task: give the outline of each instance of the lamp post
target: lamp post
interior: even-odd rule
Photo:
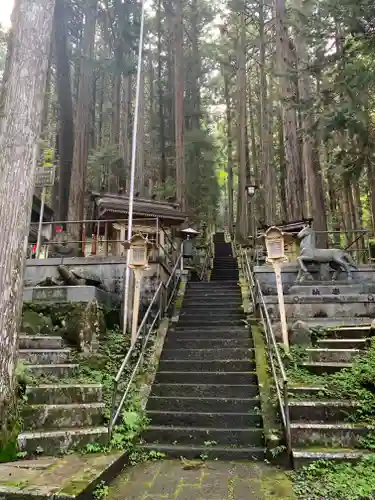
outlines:
[[[193,228],[188,226],[180,230],[181,235],[183,239],[181,243],[181,273],[184,269],[183,265],[183,261],[184,257],[189,258],[193,257],[193,244],[192,239],[196,237],[196,236],[200,233]]]
[[[124,248],[129,251],[129,268],[133,269],[135,280],[132,318],[131,343],[132,347],[136,341],[136,337],[138,322],[140,300],[141,284],[143,273],[148,267],[148,260],[152,245],[149,241],[140,234],[135,234],[130,240],[123,243]],[[126,332],[126,326],[127,322],[125,317],[124,326],[123,327],[125,335]]]
[[[250,214],[251,235],[253,244],[253,258],[255,258],[256,231],[256,224],[254,204],[253,202],[258,186],[255,184],[249,184],[245,186],[245,187],[247,195],[249,201],[248,206]]]
[[[275,273],[280,319],[283,343],[287,352],[289,351],[289,342],[286,318],[284,298],[281,274],[281,263],[286,261],[284,250],[284,233],[278,227],[272,226],[265,232],[265,238],[267,253],[267,262],[271,262]]]

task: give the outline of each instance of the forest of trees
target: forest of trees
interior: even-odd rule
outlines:
[[[258,225],[312,216],[317,230],[351,230],[362,227],[372,230],[375,207],[375,177],[372,173],[374,121],[372,110],[375,66],[372,56],[375,44],[375,8],[370,0],[336,2],[331,0],[216,1],[192,0],[188,2],[156,0],[147,7],[139,116],[136,167],[136,190],[142,196],[156,195],[159,199],[176,197],[181,206],[198,219],[215,219],[219,204],[228,210],[230,220],[237,219],[236,235],[246,237],[249,230],[245,185],[251,181],[260,187],[255,204]],[[126,191],[130,168],[134,110],[135,83],[141,4],[134,0],[56,0],[52,31],[41,129],[44,144],[55,149],[59,175],[51,201],[59,220],[76,220],[85,218],[85,196],[89,190]],[[3,73],[2,97],[4,101],[12,50],[12,33],[0,32],[0,67]]]
[[[136,161],[136,190],[141,196],[175,200],[198,221],[212,222],[225,212],[231,229],[235,219],[237,238],[247,238],[250,229],[245,185],[251,182],[259,186],[254,206],[257,225],[313,217],[316,230],[342,230],[350,233],[360,226],[374,232],[375,198],[375,3],[371,0],[228,0],[154,0],[147,2]],[[17,321],[20,311],[25,241],[36,167],[45,147],[54,148],[59,180],[48,197],[59,220],[81,220],[85,217],[89,190],[127,191],[130,166],[141,6],[139,0],[15,0],[11,31],[0,30],[0,212],[0,341],[15,346]],[[0,420],[14,360],[0,363]]]

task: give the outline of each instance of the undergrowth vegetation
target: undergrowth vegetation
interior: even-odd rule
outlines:
[[[139,390],[148,372],[153,370],[155,361],[152,355],[156,338],[156,333],[152,333],[143,355],[143,362],[128,394],[122,413],[113,429],[111,439],[107,446],[95,443],[87,445],[81,452],[88,453],[109,452],[115,450],[126,452],[129,456],[130,463],[134,464],[145,460],[162,458],[162,454],[153,451],[146,453],[137,448],[142,432],[147,428],[148,422]],[[79,366],[78,372],[72,377],[64,377],[64,384],[102,384],[103,398],[106,405],[104,425],[109,424],[114,384],[114,380],[130,346],[130,338],[124,338],[123,334],[118,328],[106,332],[105,338],[101,339],[97,352],[89,355],[77,355],[76,361]],[[37,385],[45,383],[62,383],[60,378],[47,375],[35,377],[28,371],[27,366],[19,363],[17,370],[18,392],[18,399],[17,418],[12,427],[12,440],[8,441],[7,447],[2,447],[0,455],[0,461],[10,461],[20,457],[17,445],[17,437],[22,427],[22,406],[28,402],[25,393],[26,385]],[[124,371],[118,386],[116,405],[120,401],[142,349],[142,338],[135,345],[129,362]]]
[[[363,423],[375,427],[375,338],[372,338],[368,350],[353,360],[352,366],[333,374],[316,375],[312,374],[306,369],[300,366],[301,362],[306,360],[306,350],[300,347],[293,347],[290,352],[287,368],[288,379],[294,384],[302,384],[310,386],[323,387],[318,396],[327,399],[357,401],[359,407],[347,418],[354,422]]]
[[[292,474],[295,492],[298,498],[305,500],[325,499],[336,500],[353,500],[375,498],[375,452],[375,421],[375,337],[369,340],[369,349],[353,360],[352,366],[333,374],[313,375],[300,364],[308,359],[305,347],[298,346],[291,348],[289,356],[284,356],[288,378],[291,384],[296,385],[318,387],[322,388],[314,394],[314,398],[338,401],[352,401],[357,403],[357,407],[346,418],[349,423],[362,426],[367,426],[369,430],[359,441],[359,448],[370,450],[369,454],[356,463],[347,462],[341,463],[326,461],[317,461]],[[319,331],[315,339],[325,335],[325,331]],[[297,398],[312,397],[303,394],[293,396]]]
[[[370,454],[357,463],[335,463],[327,461],[317,461],[292,474],[294,486],[294,490],[298,498],[302,500],[349,500],[370,499],[374,498],[375,490],[375,454]]]

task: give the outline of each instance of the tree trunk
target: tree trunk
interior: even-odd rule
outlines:
[[[64,0],[56,0],[54,20],[55,47],[56,65],[56,80],[59,108],[59,207],[58,220],[66,220],[68,213],[69,195],[73,155],[74,134],[73,129],[73,108],[71,86],[70,66],[68,46],[67,19]]]
[[[3,430],[6,426],[8,411],[14,400],[14,373],[18,347],[17,338],[23,299],[23,280],[36,167],[44,93],[47,73],[54,8],[54,0],[28,0],[20,3],[12,40],[13,48],[4,106],[4,125],[0,140],[0,239],[1,243],[0,262],[0,419]]]
[[[306,27],[301,24],[301,20],[297,25],[295,40],[295,44],[297,57],[298,79],[298,86],[301,111],[302,139],[302,158],[304,169],[305,199],[307,211],[306,215],[311,215],[314,220],[314,230],[327,232],[327,225],[324,194],[322,174],[320,164],[318,146],[318,142],[313,135],[314,117],[312,112],[313,102],[310,81],[310,76],[308,73],[308,52],[303,31]],[[327,237],[327,233],[317,234],[317,246],[321,248],[326,248],[328,243]],[[302,10],[302,1],[295,0],[298,8]]]
[[[137,143],[136,164],[136,168],[135,189],[139,192],[142,197],[145,195],[145,156],[144,152],[145,140],[145,94],[144,90],[145,82],[145,77],[144,66],[142,63],[142,67],[140,83],[140,93],[139,98],[138,119]]]
[[[279,192],[280,202],[280,215],[281,221],[287,221],[288,216],[287,209],[286,186],[286,164],[283,133],[282,114],[281,109],[280,111],[278,131],[279,154],[280,172]]]
[[[123,158],[125,171],[123,175],[121,175],[118,181],[118,185],[125,190],[126,188],[126,180],[127,176],[130,171],[130,140],[129,135],[131,107],[131,93],[132,79],[131,75],[122,76],[121,108],[121,116],[120,139],[120,143],[121,153]]]
[[[287,213],[289,220],[296,220],[301,219],[304,215],[304,204],[299,150],[297,134],[297,122],[295,106],[296,102],[296,91],[294,83],[291,78],[291,74],[293,66],[293,62],[285,19],[285,4],[284,0],[274,0],[276,17],[276,40],[277,70],[279,74],[279,80],[282,102],[282,115],[286,162],[286,185]]]
[[[4,116],[4,112],[6,93],[7,84],[10,74],[10,67],[13,51],[13,44],[14,28],[17,23],[17,18],[20,0],[14,0],[14,6],[11,17],[12,27],[9,31],[7,35],[7,49],[4,69],[2,79],[0,91],[0,136],[3,130]]]
[[[247,169],[246,152],[246,72],[245,49],[245,37],[246,29],[244,12],[239,13],[239,19],[240,23],[239,28],[240,31],[237,43],[237,107],[238,111],[237,134],[237,154],[239,163],[237,203],[237,213],[236,234],[240,239],[245,240],[248,236],[248,222],[246,184],[246,173]]]
[[[262,191],[264,195],[264,209],[265,222],[267,225],[274,222],[273,204],[272,177],[270,157],[270,149],[269,145],[270,139],[268,117],[267,86],[266,67],[265,44],[264,17],[264,1],[260,0],[259,7],[259,28],[260,50],[260,136],[261,158]]]
[[[184,88],[183,33],[183,16],[181,0],[175,1],[175,42],[174,63],[175,93],[175,133],[176,155],[176,198],[182,210],[186,209],[185,195],[186,174],[184,156]]]
[[[159,140],[161,160],[160,169],[160,181],[162,184],[166,182],[168,174],[168,170],[166,158],[166,142],[165,133],[164,110],[164,99],[162,74],[163,76],[162,67],[162,1],[158,0],[158,11],[157,15],[158,31],[158,50],[158,82],[157,80],[158,97],[159,130],[160,138]]]
[[[69,202],[69,220],[76,221],[82,221],[84,217],[85,195],[88,153],[88,146],[90,115],[91,87],[92,79],[92,60],[95,37],[95,33],[97,6],[98,0],[87,0],[86,5],[84,30],[83,35],[79,83],[76,116],[74,149]],[[75,241],[82,241],[82,224],[71,224],[69,230],[71,235]]]
[[[227,181],[228,203],[228,230],[233,237],[233,224],[234,220],[233,207],[233,151],[232,128],[231,110],[229,92],[229,79],[228,75],[229,65],[229,61],[227,65],[223,64],[222,66],[222,70],[224,81],[224,96],[226,107],[226,124],[227,146]]]

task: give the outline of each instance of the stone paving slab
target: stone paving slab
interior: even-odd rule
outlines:
[[[266,500],[270,499],[291,500],[296,498],[293,492],[291,483],[285,473],[277,468],[261,463],[250,462],[246,463],[214,461],[209,461],[197,464],[196,468],[189,470],[183,468],[187,466],[181,461],[166,460],[161,462],[151,462],[126,469],[112,484],[107,500],[156,500],[160,499],[171,500]]]
[[[13,498],[20,499],[34,497],[39,499],[50,498],[63,498],[70,499],[75,498],[113,466],[121,457],[121,453],[113,454],[93,454],[83,455],[73,454],[58,458],[54,457],[43,457],[39,459],[5,463],[0,465],[0,499]]]

